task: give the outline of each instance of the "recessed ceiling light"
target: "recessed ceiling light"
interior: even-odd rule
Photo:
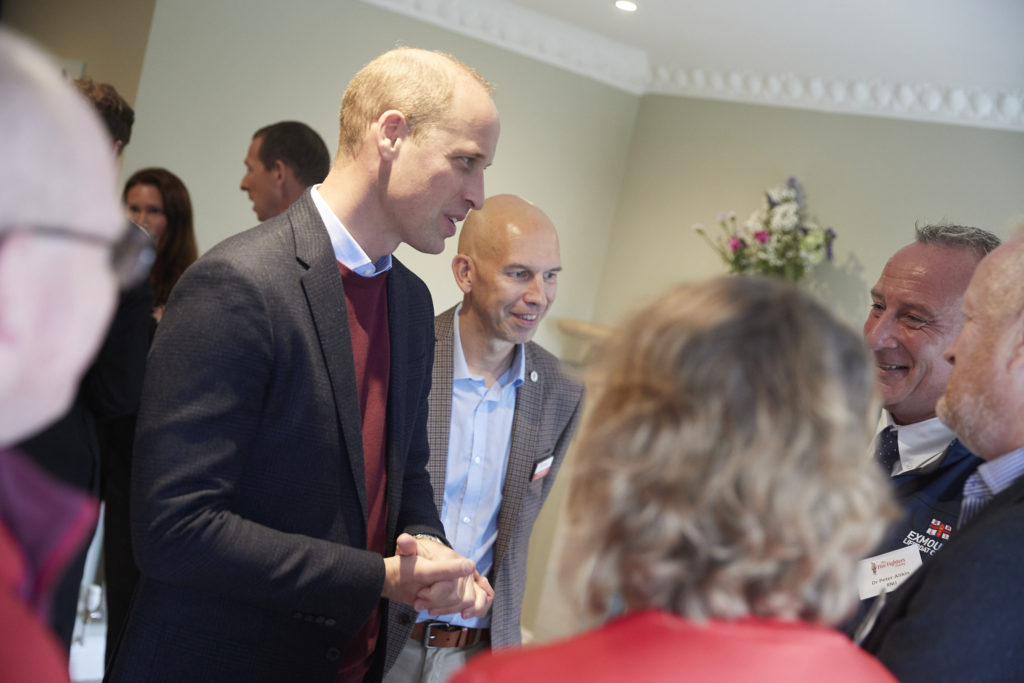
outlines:
[[[638,7],[637,3],[629,0],[616,0],[614,4],[616,8],[626,12],[632,12],[637,11]]]

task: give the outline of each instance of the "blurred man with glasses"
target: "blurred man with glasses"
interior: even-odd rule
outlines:
[[[150,241],[143,231],[120,219],[119,224],[126,227],[116,241],[103,236],[88,234],[55,223],[33,226],[35,236],[53,241],[77,241],[80,246],[92,249],[107,248],[119,279],[120,293],[106,337],[88,369],[68,410],[58,420],[19,445],[18,449],[60,480],[96,497],[100,495],[101,473],[101,452],[108,450],[101,445],[106,438],[101,431],[114,420],[133,415],[138,408],[149,338],[149,320],[152,292],[148,279],[152,250]],[[95,83],[90,79],[78,79],[72,84],[100,115],[106,127],[108,151],[94,160],[97,165],[106,163],[111,154],[118,158],[130,138],[135,113],[110,84]],[[69,650],[74,631],[83,572],[87,583],[92,583],[92,572],[86,572],[86,547],[70,563],[53,595],[49,621]],[[126,482],[119,487],[127,491]]]
[[[66,655],[42,623],[48,613],[50,593],[62,567],[89,531],[96,515],[96,505],[85,493],[57,482],[12,448],[13,444],[38,432],[69,409],[84,371],[99,348],[115,305],[119,282],[126,285],[145,268],[147,246],[127,230],[119,203],[111,144],[94,112],[63,80],[48,59],[22,39],[0,27],[0,147],[6,156],[0,170],[0,550],[0,667],[4,680],[67,681]]]

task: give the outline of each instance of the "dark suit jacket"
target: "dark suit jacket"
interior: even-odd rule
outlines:
[[[520,613],[526,582],[526,568],[529,540],[533,525],[551,489],[578,422],[584,387],[563,373],[559,360],[536,343],[525,344],[525,380],[517,392],[510,447],[498,523],[498,534],[494,548],[494,567],[489,578],[496,592],[491,612],[492,647],[506,647],[521,644]],[[431,457],[428,466],[437,510],[441,509],[444,495],[452,400],[454,307],[435,318],[436,346],[430,402],[429,436]],[[393,663],[409,635],[417,614],[403,604],[393,608],[388,634],[389,646],[387,665]],[[536,464],[553,455],[554,461],[547,476],[531,482]]]
[[[1024,477],[997,496],[959,531],[945,547],[888,596],[887,604],[864,644],[865,649],[875,655],[904,683],[915,681],[1019,681],[1024,675],[1024,648],[1018,620],[1024,609],[1024,583],[1021,579],[1021,549],[1024,545]]]
[[[366,505],[360,414],[342,280],[326,230],[308,193],[282,215],[220,243],[195,263],[177,283],[151,349],[138,425],[132,486],[132,523],[137,562],[143,575],[110,677],[114,681],[334,681],[345,647],[380,601],[385,571],[381,556],[366,550]],[[425,285],[397,261],[387,278],[391,353],[387,435],[387,523],[390,553],[398,531],[443,535],[424,467],[428,457],[426,422],[433,348],[431,299]]]

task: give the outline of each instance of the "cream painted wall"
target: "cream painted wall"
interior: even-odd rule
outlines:
[[[346,82],[366,62],[397,43],[450,51],[497,84],[496,101],[501,115],[502,134],[495,163],[486,175],[487,193],[519,193],[545,209],[561,231],[564,273],[552,316],[591,317],[601,272],[592,265],[604,261],[638,101],[633,96],[423,23],[350,0],[249,1],[158,0],[138,98],[135,137],[125,156],[125,174],[147,165],[164,165],[182,177],[192,196],[201,251],[256,222],[247,196],[237,188],[243,172],[242,162],[253,131],[268,123],[292,117],[309,123],[334,150],[337,138],[337,112]],[[439,311],[460,299],[449,269],[455,245],[452,239],[444,256],[423,255],[403,247],[397,255],[428,283]],[[538,334],[538,340],[559,354],[563,340],[550,320]]]
[[[1005,237],[1013,220],[1024,218],[1024,135],[1017,133],[662,96],[646,96],[642,100],[598,299],[596,322],[611,323],[636,304],[674,282],[725,272],[725,267],[691,228],[697,222],[715,230],[717,213],[734,209],[741,220],[760,205],[761,191],[794,175],[804,184],[810,212],[836,231],[835,262],[820,266],[808,283],[843,319],[859,328],[870,304],[867,293],[890,254],[913,239],[913,224],[946,220],[985,228]]]

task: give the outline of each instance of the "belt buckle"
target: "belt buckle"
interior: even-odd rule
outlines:
[[[435,649],[440,646],[431,644],[432,632],[435,627],[444,632],[449,633],[456,631],[463,632],[469,630],[465,627],[460,627],[441,621],[432,621],[426,623],[424,631],[424,646],[428,649]]]

